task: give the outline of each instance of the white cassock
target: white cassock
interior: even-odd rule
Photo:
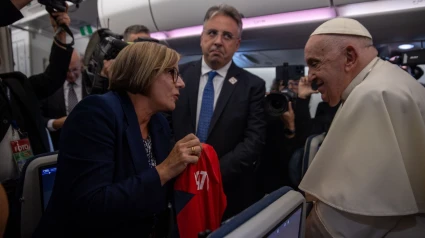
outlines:
[[[343,93],[342,97],[343,103],[337,113],[326,137],[300,185],[300,189],[312,195],[318,199],[307,222],[306,233],[314,237],[425,237],[425,88],[412,77],[397,66],[382,60],[375,58],[360,72]]]

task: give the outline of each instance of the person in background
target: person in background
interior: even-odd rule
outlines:
[[[51,96],[41,102],[41,108],[43,117],[51,136],[54,149],[57,150],[60,136],[60,131],[67,117],[75,106],[85,97],[87,96],[87,92],[81,76],[81,67],[82,69],[79,53],[74,49],[65,82],[62,87]]]
[[[142,25],[133,25],[126,28],[123,34],[123,38],[125,42],[133,42],[138,38],[150,38],[150,32],[148,28],[146,26]]]
[[[185,87],[177,68],[180,57],[177,52],[161,44],[150,42],[139,42],[125,47],[118,55],[111,69],[109,88],[110,92],[102,95],[93,95],[82,100],[73,110],[64,124],[60,141],[56,180],[48,206],[35,232],[34,237],[160,237],[166,237],[169,223],[167,209],[170,196],[168,189],[172,188],[170,181],[184,170],[188,164],[196,163],[201,152],[201,144],[196,136],[189,133],[175,144],[174,149],[170,147],[170,129],[167,121],[160,112],[174,110],[176,102],[179,98],[179,90]]]
[[[266,141],[261,162],[257,167],[256,173],[257,193],[257,197],[262,197],[266,194],[270,193],[284,186],[296,187],[299,184],[291,184],[289,176],[289,162],[292,155],[297,149],[304,147],[307,138],[311,133],[312,122],[309,111],[309,105],[310,95],[317,92],[311,89],[305,90],[304,86],[298,91],[298,84],[305,80],[305,76],[295,80],[290,78],[287,83],[283,80],[276,80],[273,87],[279,89],[279,92],[275,91],[274,93],[279,93],[286,88],[296,93],[297,97],[288,102],[287,109],[280,117],[275,117],[267,116],[267,122]]]
[[[356,20],[347,18],[335,18],[320,25],[311,35],[305,47],[305,59],[309,68],[308,85],[314,82],[317,86],[323,100],[333,107],[342,102],[325,139],[310,165],[299,187],[306,193],[308,200],[314,200],[313,208],[307,219],[306,230],[306,237],[407,237],[411,238],[422,237],[425,233],[425,106],[425,89],[410,75],[398,67],[377,57],[378,52],[373,45],[372,37],[368,30]]]
[[[136,39],[141,38],[150,38],[150,32],[148,28],[146,26],[142,25],[133,25],[126,28],[123,34],[123,40],[126,42],[134,42]],[[114,61],[114,59],[110,60],[104,60],[103,63],[104,64],[101,72],[101,76],[107,78],[109,77],[109,70]]]

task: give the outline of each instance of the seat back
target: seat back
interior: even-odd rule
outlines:
[[[290,181],[293,188],[297,188],[299,185],[302,179],[302,164],[304,153],[304,148],[299,148],[293,153],[289,161],[288,172]]]
[[[305,201],[303,196],[298,192],[294,191],[289,187],[283,187],[265,196],[265,197],[229,220],[218,229],[208,236],[210,238],[235,237],[263,237],[268,236],[272,237],[274,233],[279,232],[279,230],[283,234],[285,228],[287,233],[299,233],[299,237],[304,237],[305,207]],[[292,227],[287,226],[289,220]]]
[[[50,133],[48,129],[46,127],[46,131],[49,145],[49,152],[54,152],[54,149]]]
[[[40,172],[44,167],[54,165],[57,163],[58,152],[52,152],[50,153],[42,154],[35,156],[26,163],[22,171],[18,187],[18,193],[20,204],[19,209],[20,223],[21,238],[31,237],[38,224],[43,212],[44,204],[41,183]]]
[[[324,140],[326,132],[318,135],[313,135],[307,138],[306,143],[304,149],[304,154],[302,162],[302,178],[305,174],[309,166],[313,160],[320,146]]]

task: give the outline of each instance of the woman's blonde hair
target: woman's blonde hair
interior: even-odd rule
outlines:
[[[136,94],[148,95],[154,79],[167,70],[173,69],[180,59],[180,55],[176,51],[158,43],[150,42],[137,42],[125,47],[118,55],[111,67],[111,70],[109,84],[109,89],[115,91],[125,91]]]

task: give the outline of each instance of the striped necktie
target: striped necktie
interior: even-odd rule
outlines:
[[[74,107],[77,105],[78,101],[76,93],[74,89],[75,83],[68,83],[69,88],[68,95],[68,114],[70,114]]]

